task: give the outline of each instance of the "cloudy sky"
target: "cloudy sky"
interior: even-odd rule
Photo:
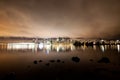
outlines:
[[[120,34],[120,0],[0,0],[0,36],[17,36],[36,37],[59,37],[57,36],[65,37],[65,36],[69,37],[73,37],[96,38],[119,38]]]

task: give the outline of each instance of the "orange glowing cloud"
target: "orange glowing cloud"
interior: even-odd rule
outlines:
[[[61,1],[55,0],[39,0],[31,0],[17,1],[19,0],[6,1],[2,0],[4,1],[0,1],[0,36],[18,36],[37,37],[56,37],[60,36],[77,37],[83,37],[87,38],[94,37],[113,37],[119,35],[120,29],[119,30],[120,26],[119,21],[120,21],[120,17],[119,13],[120,13],[119,1],[109,0],[109,4],[106,0],[105,1],[101,1],[77,0],[59,0]]]

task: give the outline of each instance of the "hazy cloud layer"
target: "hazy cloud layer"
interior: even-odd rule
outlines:
[[[104,37],[102,38],[108,37],[119,38],[120,32],[120,0],[0,0],[0,36],[20,36],[39,37],[56,37],[60,36],[79,37],[86,37],[84,38],[91,37]]]

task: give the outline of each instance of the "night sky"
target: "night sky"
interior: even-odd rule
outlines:
[[[120,34],[120,0],[0,0],[0,36],[13,36],[38,37],[75,37],[94,38],[119,38]]]

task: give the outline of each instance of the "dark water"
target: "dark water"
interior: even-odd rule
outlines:
[[[76,47],[71,44],[62,44],[50,45],[30,43],[0,43],[0,80],[44,80],[48,79],[57,80],[77,80],[75,79],[82,80],[120,80],[120,45],[106,45],[96,46],[92,46],[86,47],[88,46],[82,46]]]

